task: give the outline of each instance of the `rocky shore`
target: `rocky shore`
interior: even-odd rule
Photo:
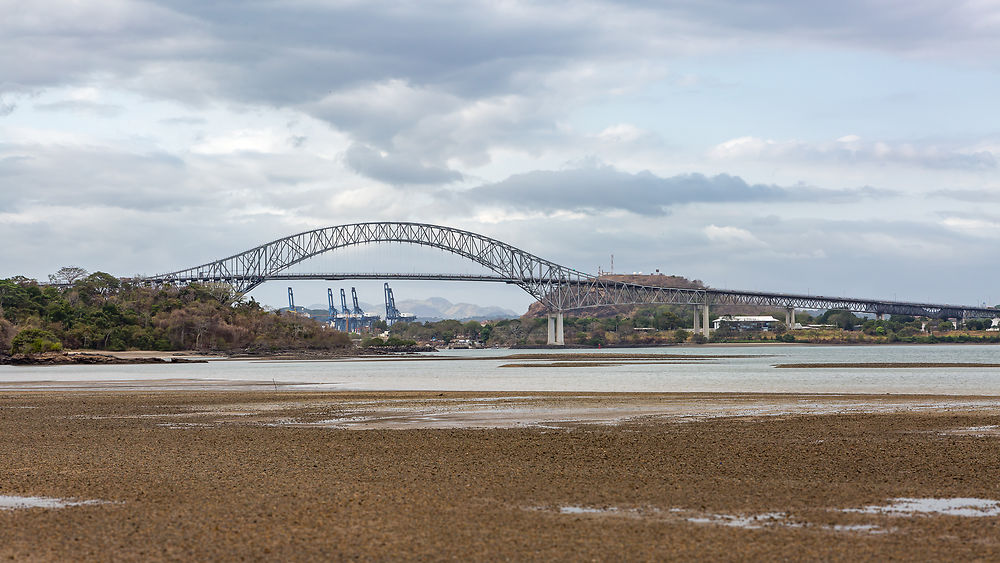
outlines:
[[[116,365],[149,364],[194,363],[204,363],[208,360],[180,357],[123,357],[110,354],[88,353],[81,352],[75,353],[60,353],[51,352],[39,354],[30,354],[0,355],[0,365],[35,366],[80,365]]]

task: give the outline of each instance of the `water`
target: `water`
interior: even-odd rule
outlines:
[[[373,359],[318,361],[213,361],[206,364],[26,367],[0,366],[0,389],[22,387],[11,383],[119,382],[140,381],[139,386],[181,380],[197,382],[305,384],[305,388],[339,390],[538,391],[601,392],[771,392],[810,393],[916,393],[958,395],[1000,395],[1000,368],[866,368],[778,369],[773,366],[780,363],[946,362],[979,363],[1000,363],[1000,347],[984,345],[910,346],[796,346],[656,348],[566,351],[609,354],[713,355],[717,358],[698,363],[665,365],[645,363],[590,367],[499,367],[511,363],[548,363],[544,361],[510,360],[509,355],[523,353],[559,353],[564,351],[476,350],[443,351],[415,359]],[[436,362],[426,357],[443,358]]]
[[[110,501],[96,500],[74,501],[65,499],[46,497],[0,495],[0,510],[10,510],[36,508],[60,508],[98,504],[108,504]]]

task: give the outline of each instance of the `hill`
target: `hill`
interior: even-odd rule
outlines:
[[[482,321],[515,318],[520,317],[517,312],[497,306],[484,306],[468,303],[453,303],[447,299],[440,297],[432,297],[422,300],[412,299],[396,300],[396,306],[401,312],[414,314],[420,322],[450,319],[465,321],[473,320]],[[358,304],[365,312],[385,316],[385,309],[383,304],[374,305],[364,302]],[[311,312],[325,315],[327,308],[321,305],[310,305],[307,309]]]

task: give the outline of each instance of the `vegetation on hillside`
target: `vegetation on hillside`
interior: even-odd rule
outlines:
[[[267,311],[254,301],[238,301],[227,286],[195,285],[157,289],[125,283],[113,276],[100,272],[83,276],[59,270],[74,277],[71,281],[55,276],[52,281],[63,285],[42,285],[22,277],[0,280],[0,352],[37,352],[61,348],[107,350],[183,350],[264,352],[279,350],[328,350],[349,348],[352,343],[347,335],[327,328],[307,318]]]

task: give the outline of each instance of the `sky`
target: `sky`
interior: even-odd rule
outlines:
[[[798,0],[559,1],[268,1],[0,0],[0,257],[0,277],[23,275],[40,279],[68,264],[122,276],[163,273],[202,264],[299,231],[361,221],[415,221],[457,227],[490,236],[565,266],[596,273],[599,268],[623,273],[660,271],[702,280],[712,287],[966,304],[1000,304],[998,245],[1000,241],[1000,3],[993,0],[851,0],[806,3]],[[407,248],[330,252],[299,270],[479,273],[479,268],[437,251]],[[533,299],[515,287],[498,284],[397,282],[396,299],[437,297],[524,310]],[[270,282],[251,293],[259,302],[285,305],[288,283]],[[328,282],[296,285],[297,304],[324,303]],[[380,302],[381,283],[358,283],[361,300]]]

